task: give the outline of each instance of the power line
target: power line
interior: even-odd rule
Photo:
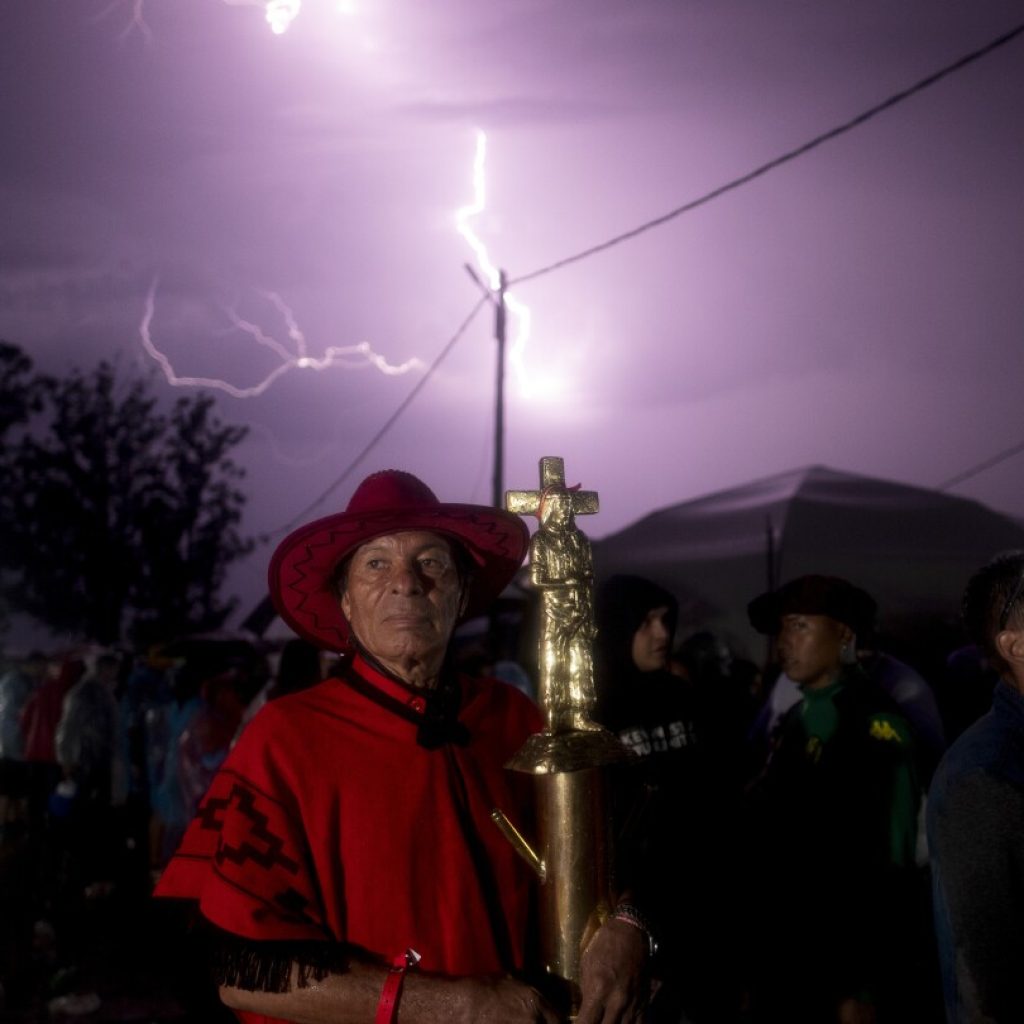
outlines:
[[[539,269],[514,278],[508,282],[510,287],[529,281],[604,251],[662,225],[739,187],[847,132],[955,72],[1010,42],[1024,31],[1024,24],[1020,24],[982,47],[962,57],[842,124],[814,138],[798,147],[711,191],[702,196],[621,234]]]
[[[289,531],[325,500],[345,481],[364,458],[383,437],[425,385],[465,332],[480,309],[489,299],[489,295],[480,298],[423,376],[384,424],[338,477],[312,502],[295,515],[290,521],[266,534],[267,538]]]
[[[974,466],[967,469],[943,482],[937,486],[937,490],[944,491],[1014,456],[1024,452],[1024,442],[1021,442]]]
[[[514,278],[506,282],[509,287],[535,279],[604,251],[662,225],[756,179],[862,124],[962,68],[980,59],[1024,33],[1024,24],[1020,24],[1002,35],[834,128],[689,202],[623,233],[541,268]],[[490,299],[485,295],[476,304],[425,374],[395,411],[342,473],[326,490],[287,523],[265,535],[271,537],[291,529],[336,490],[387,432],[423,387],[468,327],[483,304]],[[945,489],[1024,450],[1023,443],[939,485],[939,489]]]

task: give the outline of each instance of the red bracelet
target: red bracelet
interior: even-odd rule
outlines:
[[[406,971],[416,966],[421,959],[421,955],[410,947],[402,954],[394,958],[391,965],[383,987],[375,1018],[375,1024],[395,1024],[397,1017],[397,1007],[402,985]]]

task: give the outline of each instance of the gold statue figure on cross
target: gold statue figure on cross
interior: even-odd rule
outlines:
[[[574,516],[598,512],[598,493],[566,487],[562,458],[546,457],[540,460],[540,490],[505,492],[508,511],[538,517],[539,525],[530,542],[530,575],[541,599],[538,700],[544,715],[545,729],[530,736],[505,766],[534,776],[537,796],[537,839],[533,846],[498,807],[492,811],[492,819],[540,878],[541,950],[547,974],[566,983],[574,1021],[578,1002],[583,948],[611,907],[611,838],[604,791],[604,768],[634,756],[616,736],[590,718],[596,702],[592,647],[596,632],[593,599],[594,568],[590,542],[575,525]]]
[[[539,701],[547,717],[547,732],[554,734],[577,730],[592,731],[600,728],[590,719],[596,700],[592,651],[596,630],[593,605],[593,560],[589,541],[575,526],[574,516],[598,512],[598,493],[565,487],[563,458],[546,457],[541,460],[541,490],[506,492],[506,508],[516,514],[537,516],[540,525],[530,543],[530,579],[541,595],[541,617]]]

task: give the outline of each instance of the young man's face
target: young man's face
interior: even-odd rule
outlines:
[[[671,637],[667,621],[669,610],[668,606],[660,606],[648,611],[644,621],[634,634],[632,645],[632,659],[637,669],[642,672],[649,672],[663,669],[667,666]]]
[[[776,646],[782,669],[794,682],[812,689],[827,685],[838,673],[842,663],[842,648],[853,637],[849,627],[826,615],[793,613],[782,616]]]

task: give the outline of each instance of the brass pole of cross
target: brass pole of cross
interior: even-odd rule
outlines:
[[[581,954],[588,938],[609,913],[612,898],[611,841],[606,810],[604,767],[628,759],[632,753],[615,736],[590,718],[596,702],[593,660],[594,618],[592,551],[588,540],[575,525],[575,515],[597,513],[598,493],[565,486],[563,459],[547,457],[540,459],[540,486],[538,490],[506,492],[506,509],[518,514],[536,516],[540,524],[530,544],[530,577],[541,598],[539,653],[540,681],[538,698],[546,720],[543,732],[532,735],[508,763],[509,768],[534,775],[538,801],[538,838],[535,850],[498,809],[492,816],[541,879],[541,941],[546,972],[563,985],[572,1016],[578,1006]]]

